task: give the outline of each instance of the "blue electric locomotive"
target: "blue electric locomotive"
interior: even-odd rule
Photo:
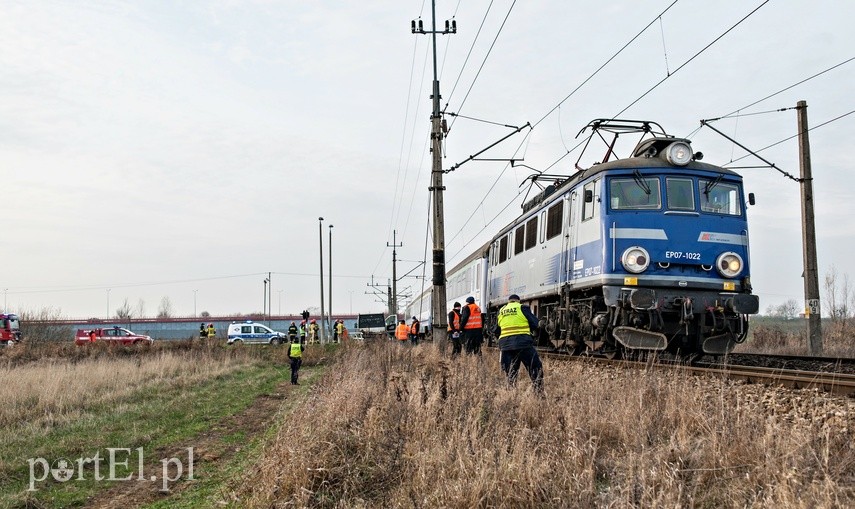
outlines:
[[[731,170],[700,162],[702,155],[693,153],[688,140],[651,132],[650,122],[638,122],[640,132],[651,135],[637,144],[630,157],[610,161],[614,140],[603,161],[557,182],[524,206],[524,213],[494,237],[487,252],[486,309],[489,324],[494,323],[496,312],[514,292],[542,319],[538,343],[580,352],[585,351],[614,356],[626,351],[668,351],[678,355],[725,354],[746,337],[748,325],[747,315],[759,312],[759,299],[751,294],[748,231],[745,208],[746,200],[741,177]],[[633,121],[599,121],[589,124],[594,130],[633,125]]]

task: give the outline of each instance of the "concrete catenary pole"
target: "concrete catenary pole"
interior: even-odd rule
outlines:
[[[393,243],[390,245],[387,241],[387,247],[389,246],[393,247],[393,258],[391,288],[391,292],[389,298],[390,300],[389,304],[390,314],[397,316],[398,307],[397,300],[397,277],[396,264],[397,260],[396,255],[396,247],[402,247],[403,244],[397,244],[396,239],[396,230],[393,230]]]
[[[319,216],[319,248],[320,270],[320,309],[321,313],[320,334],[320,338],[321,344],[326,343],[325,324],[324,294],[323,275],[323,260],[322,225],[324,218]]]
[[[815,225],[815,221],[809,139],[808,134],[807,103],[803,100],[797,103],[799,154],[801,186],[802,230],[803,245],[804,287],[806,305],[805,312],[808,319],[808,342],[809,350],[812,355],[821,355],[823,350],[821,323],[821,313]]]
[[[433,212],[433,251],[432,255],[433,271],[432,280],[433,286],[431,303],[432,307],[432,329],[433,338],[441,350],[445,351],[447,338],[446,293],[446,284],[444,233],[443,174],[441,163],[442,138],[443,134],[440,104],[440,90],[437,69],[436,35],[456,33],[456,22],[452,21],[451,26],[447,20],[444,32],[436,30],[436,1],[432,0],[432,27],[430,31],[423,30],[421,21],[412,23],[412,33],[427,34],[432,35],[433,73],[431,129],[432,173],[431,185],[429,190],[432,194]]]

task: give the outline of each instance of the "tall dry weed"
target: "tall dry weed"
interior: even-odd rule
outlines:
[[[494,357],[446,359],[428,344],[410,350],[383,343],[346,351],[265,450],[257,466],[240,481],[233,503],[254,507],[724,507],[838,507],[855,503],[855,455],[852,412],[837,420],[794,418],[787,390],[773,393],[723,380],[693,377],[684,373],[628,370],[577,363],[546,363],[546,395],[541,399],[522,376],[517,387],[507,387]],[[808,411],[835,412],[840,400],[831,398],[829,403],[806,403]]]

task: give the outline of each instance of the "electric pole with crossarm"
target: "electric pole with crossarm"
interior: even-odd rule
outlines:
[[[436,34],[456,34],[456,21],[445,21],[445,31],[436,31],[436,1],[432,0],[432,29],[425,31],[421,20],[410,22],[413,34],[431,34],[433,51],[433,77],[432,97],[433,108],[431,118],[431,132],[432,176],[429,190],[432,194],[433,210],[433,260],[432,321],[431,328],[434,339],[441,351],[445,350],[447,338],[446,295],[446,283],[444,233],[443,185],[442,181],[441,150],[443,133],[440,106],[440,91],[437,70]]]

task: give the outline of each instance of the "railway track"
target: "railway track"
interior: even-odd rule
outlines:
[[[635,361],[631,360],[611,360],[602,358],[581,356],[572,356],[563,353],[540,351],[541,357],[565,360],[584,360],[624,367],[642,369],[657,369],[661,370],[676,369],[695,375],[720,376],[745,381],[749,383],[762,383],[772,385],[778,385],[795,389],[817,389],[837,395],[855,397],[855,374],[846,372],[796,369],[731,363],[705,363],[690,365],[660,360]],[[844,365],[840,362],[832,362],[828,359],[805,358],[811,362],[818,362],[823,365]],[[769,356],[773,359],[780,356]],[[787,362],[795,362],[794,358]]]

